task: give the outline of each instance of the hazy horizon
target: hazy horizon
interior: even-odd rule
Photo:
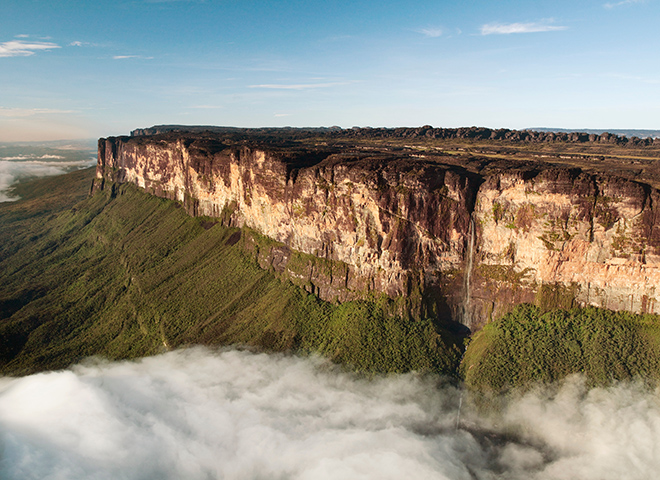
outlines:
[[[95,143],[99,138],[103,138],[111,136],[128,136],[134,130],[169,124],[155,124],[151,125],[136,126],[125,132],[113,135],[108,134],[97,137],[53,138],[30,140],[0,140],[0,144],[33,146],[35,144],[42,144],[46,145],[51,144],[68,142]],[[573,128],[536,126],[534,127],[524,127],[516,130],[566,132],[603,132],[623,134],[619,132],[630,132],[634,133],[653,132],[653,134],[660,135],[660,129],[606,128]],[[280,126],[265,125],[261,126],[250,127],[231,125],[214,125],[182,124],[182,126],[206,126],[236,128],[329,128],[334,125],[317,125],[297,126],[293,127],[288,125]],[[481,128],[481,125],[463,125],[456,127],[446,127],[442,125],[431,125],[435,128],[467,128],[474,127]],[[399,127],[408,128],[416,128],[423,125],[399,125],[385,128],[395,128]],[[357,125],[357,127],[372,128],[378,128],[372,125]],[[495,129],[507,127],[483,127]]]
[[[50,176],[60,175],[77,169],[90,167],[96,164],[94,143],[89,139],[83,140],[44,141],[30,142],[0,142],[0,203],[19,200],[18,196],[14,195],[11,190],[12,186],[22,180]]]
[[[377,4],[362,0],[335,3],[290,1],[221,2],[213,0],[130,0],[87,2],[58,2],[6,0],[0,20],[0,90],[0,141],[94,138],[120,134],[157,124],[264,126],[420,126],[426,124],[442,127],[480,126],[521,130],[533,124],[570,129],[604,125],[612,129],[658,129],[660,67],[653,60],[660,38],[655,34],[660,4],[651,0],[583,2],[475,2],[467,4],[425,1],[413,3],[391,0]]]

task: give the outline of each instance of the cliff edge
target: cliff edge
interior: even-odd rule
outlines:
[[[646,184],[598,170],[552,163],[549,159],[529,161],[498,154],[481,156],[431,144],[423,147],[380,141],[335,140],[338,132],[310,130],[279,138],[270,131],[252,133],[229,129],[215,132],[178,132],[100,139],[95,189],[103,189],[110,183],[132,183],[155,195],[181,202],[191,215],[218,217],[231,226],[248,227],[275,241],[255,254],[263,267],[273,269],[327,301],[342,301],[364,297],[375,291],[408,298],[415,315],[431,316],[442,322],[459,321],[474,330],[518,303],[527,302],[549,307],[589,305],[636,312],[656,312],[660,271],[659,191]]]

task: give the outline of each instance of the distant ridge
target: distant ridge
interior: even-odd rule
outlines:
[[[543,127],[523,130],[495,129],[480,127],[443,128],[426,125],[419,127],[355,127],[344,129],[336,126],[330,127],[272,127],[248,128],[212,126],[158,125],[152,127],[133,130],[131,136],[145,136],[169,133],[216,134],[229,135],[257,134],[267,138],[287,138],[291,140],[321,135],[333,138],[359,138],[374,139],[395,138],[464,139],[538,143],[555,142],[578,143],[601,143],[629,147],[641,147],[660,144],[660,130],[582,130],[556,129]]]
[[[173,132],[178,132],[201,133],[207,132],[216,133],[235,133],[258,132],[268,133],[269,132],[284,132],[288,131],[295,132],[318,132],[341,131],[341,127],[253,127],[251,128],[245,127],[217,126],[205,125],[156,125],[151,127],[136,129],[130,132],[130,136],[139,136],[152,135]]]
[[[600,135],[604,133],[608,133],[626,137],[651,138],[660,138],[660,130],[642,129],[569,129],[559,128],[537,127],[532,127],[527,130],[531,130],[545,132],[570,133],[574,132]]]

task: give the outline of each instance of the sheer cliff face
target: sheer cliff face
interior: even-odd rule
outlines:
[[[560,306],[574,302],[635,311],[656,311],[656,286],[660,286],[660,233],[658,229],[657,192],[632,182],[610,177],[596,177],[565,169],[492,171],[484,177],[433,160],[378,154],[370,155],[224,145],[208,140],[119,137],[99,141],[98,186],[105,180],[133,183],[154,194],[181,201],[191,214],[226,218],[235,226],[247,226],[285,245],[263,253],[260,261],[287,273],[327,300],[356,298],[374,289],[392,295],[418,295],[431,298],[424,313],[451,317],[475,328],[516,302],[527,301]],[[324,270],[310,265],[300,270],[288,265],[291,249],[329,260],[332,266]],[[466,280],[465,268],[471,262],[473,270]]]
[[[133,183],[157,195],[181,201],[192,214],[218,217],[231,212],[231,225],[249,227],[295,250],[345,264],[343,279],[331,279],[334,288],[318,292],[328,299],[356,298],[373,289],[392,295],[406,295],[418,284],[433,280],[438,272],[462,271],[471,208],[478,184],[471,177],[457,173],[449,167],[422,161],[400,160],[388,156],[344,155],[213,145],[186,144],[183,140],[175,142],[147,142],[124,138],[111,138],[100,142],[97,176],[101,179]]]
[[[498,300],[554,302],[562,306],[574,299],[580,304],[640,312],[657,312],[657,289],[660,285],[660,258],[657,210],[658,192],[635,183],[611,177],[593,177],[574,170],[549,169],[527,177],[514,173],[502,173],[489,178],[480,189],[475,211],[480,225],[478,263],[474,288],[484,301],[476,307],[482,316],[485,308],[498,309]]]

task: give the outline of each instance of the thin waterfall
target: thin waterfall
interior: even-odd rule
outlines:
[[[473,267],[474,252],[475,248],[476,230],[474,218],[471,213],[468,234],[468,242],[466,256],[466,262],[464,276],[464,293],[462,319],[464,325],[469,326],[471,321],[471,297],[470,293],[471,281],[471,275]],[[457,431],[460,427],[461,411],[464,393],[465,393],[464,389],[461,389],[457,411],[455,427]]]
[[[470,324],[471,299],[470,294],[471,278],[471,274],[473,266],[473,262],[475,245],[476,230],[473,215],[471,215],[470,220],[468,236],[468,247],[466,255],[466,264],[464,276],[464,290],[463,313],[463,324],[468,325]]]
[[[460,420],[462,403],[463,399],[464,389],[461,389],[461,393],[460,394],[458,407],[457,411],[457,415],[456,419],[455,428],[457,431],[460,427]]]

